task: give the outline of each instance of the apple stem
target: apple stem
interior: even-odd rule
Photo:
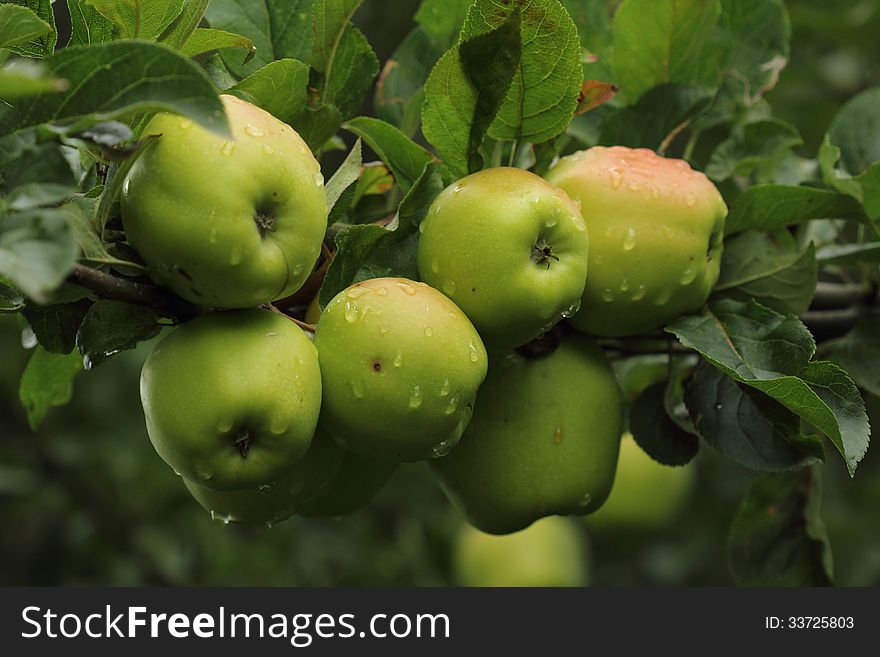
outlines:
[[[200,309],[157,286],[138,283],[108,274],[78,263],[68,276],[67,281],[91,291],[104,298],[133,304],[150,308],[162,316],[174,319],[187,319],[200,315]]]

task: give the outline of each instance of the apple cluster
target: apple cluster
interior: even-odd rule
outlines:
[[[176,115],[157,114],[143,134],[156,136],[126,176],[121,207],[126,233],[156,281],[206,311],[173,331],[158,344],[144,365],[140,387],[148,432],[156,451],[183,479],[188,491],[214,516],[228,522],[272,524],[294,515],[342,516],[364,505],[403,462],[428,460],[443,490],[473,526],[492,535],[518,532],[544,516],[590,514],[601,506],[612,489],[622,430],[622,398],[612,368],[595,338],[625,336],[649,331],[703,304],[718,278],[725,206],[715,186],[685,163],[642,149],[596,147],[559,160],[544,179],[528,171],[505,167],[489,168],[454,182],[435,199],[420,227],[417,258],[420,281],[388,277],[363,280],[341,291],[320,311],[313,337],[270,304],[298,291],[316,266],[327,227],[328,210],[319,163],[295,131],[266,112],[233,96],[222,96],[233,138],[223,139]]]

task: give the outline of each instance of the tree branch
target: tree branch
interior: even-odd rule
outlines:
[[[103,298],[146,307],[154,310],[159,314],[165,317],[183,319],[194,317],[200,313],[197,307],[170,293],[157,286],[138,283],[118,277],[78,264],[68,276],[69,282],[94,292]]]

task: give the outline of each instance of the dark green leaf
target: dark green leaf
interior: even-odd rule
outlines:
[[[211,27],[246,36],[252,41],[256,49],[256,54],[250,62],[243,64],[240,49],[221,51],[222,59],[231,72],[239,79],[251,74],[275,60],[290,58],[310,63],[314,35],[312,28],[312,0],[212,0],[206,12],[206,18]]]
[[[101,15],[99,11],[89,4],[89,0],[66,0],[71,20],[71,37],[68,45],[86,45],[103,43],[113,40],[113,23]]]
[[[37,338],[39,343],[48,352],[66,354],[73,350],[76,345],[76,335],[90,304],[84,301],[79,302],[47,305],[48,306],[30,305],[21,311]]]
[[[158,40],[174,48],[180,50],[189,41],[202,19],[209,4],[210,0],[185,0],[182,10],[178,16],[160,36]]]
[[[699,442],[697,436],[682,430],[676,422],[671,419],[665,407],[666,383],[662,382],[652,385],[643,391],[633,402],[630,413],[630,430],[639,446],[653,459],[662,464],[669,466],[681,466],[690,462],[699,450]]]
[[[828,132],[830,142],[841,149],[842,163],[845,171],[854,176],[862,174],[873,164],[880,161],[880,88],[873,88],[862,92],[849,101],[834,118]]]
[[[51,292],[61,284],[76,262],[78,247],[62,211],[48,209],[14,215],[0,219],[0,275],[9,280],[23,292],[36,301],[46,301]]]
[[[716,368],[703,361],[698,366],[686,391],[685,401],[699,434],[711,445],[726,457],[747,468],[758,471],[773,472],[797,469],[823,460],[823,449],[819,439],[802,437],[798,417],[780,405],[739,384]]]
[[[157,315],[150,309],[116,301],[101,300],[93,305],[83,320],[76,337],[76,345],[85,362],[92,366],[98,365],[107,359],[121,351],[134,348],[138,343],[153,338],[161,329]]]
[[[805,326],[795,316],[784,316],[754,302],[742,303],[730,300],[712,301],[702,315],[685,317],[665,329],[677,336],[684,345],[698,351],[711,363],[734,379],[764,393],[794,413],[828,437],[844,458],[851,476],[867,450],[870,432],[863,402],[856,387],[843,370],[829,362],[809,362],[815,351],[815,343]]]
[[[817,251],[817,260],[823,265],[832,265],[849,266],[860,263],[880,263],[880,242],[832,245],[824,246]]]
[[[705,170],[706,174],[715,181],[723,181],[733,176],[742,176],[750,174],[753,169],[764,163],[777,160],[786,152],[803,143],[801,136],[795,127],[783,121],[775,119],[765,119],[748,123],[734,130],[729,138],[721,143],[713,152]]]
[[[339,128],[343,120],[340,112],[334,105],[324,105],[317,109],[307,107],[293,119],[290,124],[306,142],[313,152],[318,152],[333,136]]]
[[[17,312],[23,308],[25,303],[25,297],[20,292],[10,285],[8,281],[0,279],[0,313],[4,313]]]
[[[24,131],[0,140],[0,195],[12,194],[16,189],[36,184],[51,183],[72,191],[76,186],[76,179],[73,171],[60,146],[54,142],[39,142],[33,131]]]
[[[423,0],[414,17],[416,21],[430,38],[438,52],[446,51],[456,40],[459,32],[466,18],[468,10],[474,0]]]
[[[798,472],[764,475],[750,487],[733,521],[728,538],[728,557],[732,571],[739,584],[753,586],[811,586],[831,584],[833,570],[831,548],[825,526],[821,516],[822,487],[821,472],[818,467]]]
[[[851,332],[841,339],[833,343],[828,357],[847,371],[857,384],[872,394],[880,396],[880,369],[877,364],[880,363],[880,318],[870,317],[861,320]]]
[[[800,315],[808,309],[817,285],[817,263],[812,243],[801,253],[789,231],[781,230],[771,233],[748,231],[738,234],[725,241],[720,278],[714,290],[715,295],[746,301],[752,299],[780,313]]]
[[[725,223],[725,234],[730,235],[749,229],[768,231],[802,223],[815,219],[840,219],[866,223],[870,223],[864,209],[857,200],[848,195],[816,188],[770,184],[754,185],[740,195],[733,204]]]
[[[345,123],[342,127],[363,139],[393,173],[403,192],[407,192],[422,173],[426,164],[434,158],[430,153],[407,137],[395,127],[380,120],[369,117],[358,117]]]
[[[428,34],[418,26],[409,34],[386,62],[377,82],[374,99],[374,105],[377,117],[397,127],[406,135],[411,137],[417,132],[424,98],[424,85],[433,66],[443,52],[436,49]]]
[[[34,431],[40,426],[50,408],[67,404],[73,396],[73,379],[82,367],[82,358],[76,351],[66,354],[51,353],[37,345],[21,377],[19,388],[19,398],[26,412],[29,425]]]
[[[397,276],[414,279],[418,277],[416,254],[419,226],[434,199],[443,188],[436,164],[429,163],[400,205],[397,220],[387,228],[376,225],[352,225],[341,232],[336,236],[337,253],[329,268],[320,292],[320,303],[323,308],[339,292],[355,282],[371,278],[387,276]]]
[[[195,63],[163,45],[146,43],[112,42],[88,47],[80,46],[65,48],[46,60],[48,72],[58,78],[76,81],[76,85],[64,94],[41,95],[22,100],[6,113],[0,111],[0,133],[4,134],[49,122],[78,122],[78,130],[93,124],[152,111],[167,111],[184,115],[220,135],[229,135],[223,108],[209,78]],[[119,87],[119,79],[130,81],[124,88]]]

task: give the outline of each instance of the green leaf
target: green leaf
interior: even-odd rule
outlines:
[[[473,0],[423,0],[414,17],[415,20],[430,38],[438,52],[448,49],[456,40]]]
[[[622,145],[635,148],[640,147],[657,150],[684,126],[705,110],[712,98],[710,90],[706,88],[672,83],[660,85],[647,91],[634,106],[617,111],[603,124],[599,143],[603,145]]]
[[[344,118],[349,118],[356,113],[379,71],[379,62],[368,41],[361,31],[350,24],[349,20],[361,4],[362,0],[315,0],[313,28],[315,35],[311,64],[318,73],[316,84],[320,92],[320,103],[333,105],[338,108]]]
[[[616,12],[613,22],[613,49],[612,59],[621,98],[634,102],[648,90],[660,84],[672,82],[693,85],[711,85],[717,78],[714,57],[709,56],[712,51],[712,37],[721,12],[720,0],[625,0]]]
[[[880,397],[880,370],[877,366],[880,361],[880,318],[874,317],[868,317],[863,319],[844,337],[832,343],[829,353],[829,359],[841,366],[858,385],[872,394]]]
[[[312,29],[312,0],[212,0],[205,15],[211,27],[243,35],[252,40],[257,52],[251,62],[243,63],[239,49],[221,51],[222,59],[231,72],[239,79],[251,74],[275,60],[294,59],[310,63],[314,35]]]
[[[78,247],[62,211],[46,209],[13,215],[0,219],[0,275],[7,279],[28,296],[37,301],[45,301],[53,290],[60,286],[75,264],[78,253]]]
[[[876,87],[864,91],[852,98],[837,114],[829,127],[828,136],[830,143],[840,148],[843,166],[846,172],[854,176],[864,173],[873,164],[880,161],[880,87]]]
[[[815,343],[805,326],[795,316],[784,316],[754,302],[745,303],[729,300],[720,300],[710,303],[702,315],[684,317],[665,329],[677,336],[682,344],[699,352],[710,362],[731,377],[764,393],[790,410],[829,438],[844,458],[851,476],[867,450],[870,431],[862,400],[855,385],[839,367],[827,362],[809,362],[815,351]]]
[[[742,176],[750,174],[755,168],[767,162],[777,160],[785,153],[802,144],[803,140],[795,127],[779,119],[765,119],[748,123],[734,129],[729,138],[719,144],[713,152],[705,170],[706,175],[716,181],[723,181],[733,176]]]
[[[48,182],[36,182],[17,187],[5,198],[9,210],[16,212],[57,205],[63,201],[69,196],[76,191],[76,188],[70,185]]]
[[[650,385],[633,401],[630,413],[630,430],[639,446],[655,461],[668,466],[681,466],[690,462],[699,450],[698,437],[683,430],[668,414],[665,403],[667,386],[665,382]]]
[[[750,229],[767,231],[803,223],[815,219],[841,219],[869,224],[870,220],[859,202],[851,196],[823,189],[775,184],[764,184],[753,186],[737,197],[725,221],[725,234],[730,235]]]
[[[362,163],[362,152],[360,139],[358,139],[349,154],[325,186],[325,192],[328,202],[328,207],[332,210],[342,195],[344,191],[354,184],[358,179],[361,171]]]
[[[880,218],[880,163],[875,163],[870,166],[866,172],[859,176],[856,180],[860,186],[862,191],[862,201],[868,216],[875,220]]]
[[[10,4],[2,4],[0,8],[0,48],[7,48],[33,40],[50,32],[51,26],[46,22],[42,20],[32,11],[26,7]]]
[[[134,348],[138,343],[155,337],[161,330],[157,315],[150,309],[121,302],[108,300],[100,300],[92,306],[83,320],[76,337],[76,345],[88,368],[98,365],[121,351]]]
[[[248,61],[256,54],[255,46],[251,40],[241,35],[222,30],[207,28],[197,28],[191,35],[180,50],[184,55],[191,57],[227,48],[241,48],[245,50],[244,61]]]
[[[300,61],[289,59],[282,59],[271,63],[253,73],[229,89],[228,92],[261,107],[286,123],[293,125],[297,117],[306,109],[309,68]]]
[[[15,190],[35,185],[53,184],[73,192],[77,182],[69,161],[65,157],[61,146],[55,142],[40,142],[34,131],[23,131],[0,140],[0,195],[8,195],[15,194]]]
[[[816,289],[818,268],[812,243],[801,253],[789,231],[781,230],[773,233],[746,231],[725,241],[720,278],[714,290],[715,295],[746,301],[752,299],[780,313],[800,315],[808,309]]]
[[[13,52],[26,57],[39,59],[47,57],[53,53],[57,42],[57,32],[52,4],[55,0],[0,0],[0,8],[9,5],[16,5],[20,7],[27,8],[49,27],[48,33],[25,42],[9,47]],[[20,14],[17,18],[24,18]]]
[[[30,427],[34,430],[38,429],[50,408],[67,404],[72,399],[73,389],[73,379],[82,367],[82,360],[79,354],[74,351],[68,354],[59,354],[51,353],[37,345],[21,377],[19,388],[19,398],[25,410]]]
[[[88,4],[89,0],[66,0],[71,20],[71,37],[68,46],[75,45],[87,45],[103,43],[113,40],[113,23],[100,14],[96,8]]]
[[[49,122],[75,122],[78,130],[92,124],[148,112],[167,111],[183,115],[220,135],[228,136],[228,128],[222,105],[209,78],[195,63],[165,46],[147,43],[114,42],[87,47],[81,46],[65,48],[45,61],[49,72],[57,77],[77,82],[67,93],[35,96],[19,102],[5,116],[0,111],[0,135]],[[119,79],[131,80],[123,89],[118,88]]]
[[[880,263],[880,242],[868,242],[870,243],[838,244],[824,246],[817,251],[817,260],[823,265],[851,266],[860,263]]]
[[[708,443],[726,457],[742,466],[756,471],[775,472],[797,469],[823,460],[824,456],[821,441],[815,437],[808,438],[801,435],[799,418],[781,405],[738,383],[718,369],[702,360],[695,370],[694,375],[686,390],[685,401],[698,432]]]
[[[185,0],[182,10],[175,20],[169,25],[159,38],[159,41],[165,43],[175,49],[181,50],[197,29],[204,16],[210,0]]]
[[[108,176],[108,181],[100,197],[94,216],[93,224],[98,235],[103,238],[105,228],[119,199],[126,176],[136,161],[156,140],[157,135],[150,135],[142,141],[132,153],[112,170],[112,176]]]
[[[562,0],[562,4],[565,6],[578,29],[582,51],[581,56],[584,72],[584,79],[611,81],[617,80],[611,63],[612,44],[612,23],[613,5],[606,0]]]
[[[316,109],[306,107],[290,124],[306,142],[313,152],[318,152],[333,136],[339,128],[343,120],[340,112],[334,105],[324,105]]]
[[[750,586],[824,586],[832,584],[833,568],[831,548],[826,528],[821,516],[822,488],[821,471],[816,467],[799,472],[764,475],[750,487],[732,523],[727,541],[728,557],[732,573],[740,584]]]
[[[39,343],[46,351],[64,354],[70,353],[76,345],[76,334],[89,307],[90,303],[81,301],[72,303],[54,304],[44,306],[36,305],[29,305],[22,313],[36,336]]]
[[[116,26],[115,38],[153,40],[157,39],[183,11],[183,0],[86,0],[87,4],[93,7]]]
[[[0,68],[0,99],[9,101],[18,98],[40,94],[56,93],[67,89],[69,85],[67,81],[59,79],[46,75],[45,67],[36,61],[27,59],[18,59]]]
[[[337,252],[328,270],[320,292],[319,302],[323,308],[338,293],[353,283],[374,277],[395,276],[417,279],[416,253],[418,238],[418,228],[434,199],[444,187],[435,163],[429,163],[400,205],[397,219],[388,228],[371,224],[350,226],[336,236]]]
[[[110,254],[97,231],[92,220],[96,215],[98,199],[83,198],[64,205],[62,209],[66,214],[68,222],[82,253],[81,259],[89,263],[118,266],[136,270],[144,271],[143,265],[117,258]]]
[[[0,279],[0,313],[12,313],[20,311],[25,306],[25,298],[22,294],[3,279]]]
[[[398,129],[378,119],[367,117],[357,117],[345,123],[342,127],[363,139],[393,173],[404,194],[406,194],[424,170],[426,164],[434,158],[431,154],[406,136]]]
[[[399,128],[405,135],[412,137],[418,130],[424,98],[424,86],[432,68],[441,54],[426,31],[420,27],[415,27],[404,40],[385,63],[377,83],[374,98],[375,111],[378,118]]]

